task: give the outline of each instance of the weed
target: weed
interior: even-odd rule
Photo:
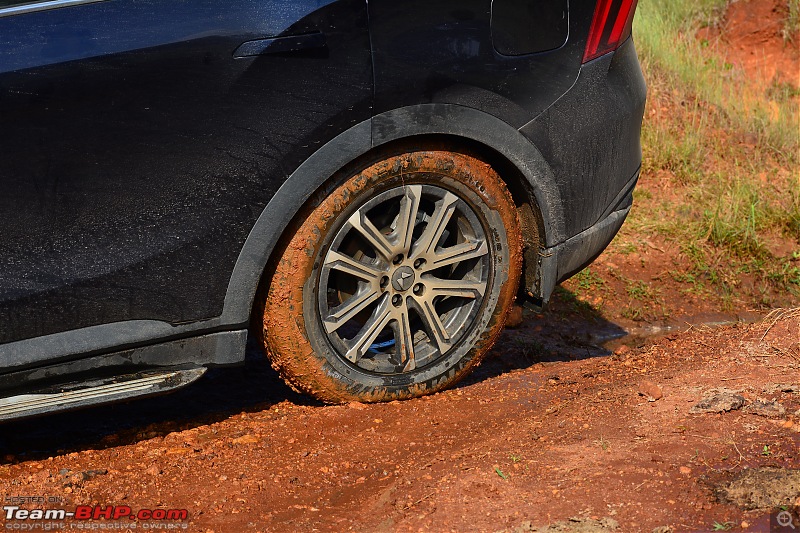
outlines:
[[[788,0],[789,14],[784,24],[783,33],[783,37],[785,41],[790,41],[797,37],[798,33],[800,33],[800,0]]]
[[[629,242],[625,243],[621,243],[617,245],[616,250],[619,253],[623,255],[630,255],[630,254],[638,251],[638,247],[636,244]]]
[[[722,523],[715,521],[712,527],[714,532],[715,531],[728,531],[732,529],[734,524],[733,522],[722,522]]]
[[[766,97],[771,100],[781,103],[789,102],[794,97],[800,96],[800,88],[796,87],[792,84],[787,82],[782,82],[779,78],[775,77],[766,91]]]
[[[536,340],[525,338],[521,336],[517,336],[512,338],[512,343],[516,349],[520,352],[523,357],[528,358],[538,358],[546,352],[543,344]]]
[[[653,299],[658,292],[642,280],[628,280],[626,287],[626,291],[629,297],[636,300],[645,301]]]
[[[587,318],[597,319],[601,314],[590,304],[580,299],[574,293],[567,290],[560,286],[556,286],[554,293],[554,299],[568,306],[569,310],[579,314]]]
[[[575,277],[577,284],[577,289],[584,294],[598,290],[607,288],[606,282],[590,268],[586,268],[577,274]]]
[[[599,439],[595,441],[595,444],[599,446],[603,451],[607,451],[610,447],[610,443],[605,439],[603,435],[601,435]]]
[[[498,476],[502,478],[503,480],[507,480],[508,478],[508,476],[504,473],[502,471],[499,467],[495,467],[494,469]]]

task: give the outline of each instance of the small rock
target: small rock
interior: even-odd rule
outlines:
[[[599,519],[574,517],[567,520],[554,522],[547,525],[535,526],[529,521],[522,522],[519,526],[509,529],[503,531],[510,533],[601,533],[618,531],[619,527],[618,522],[610,518],[601,518]]]
[[[106,475],[108,471],[105,469],[95,469],[78,472],[71,471],[70,469],[63,468],[59,470],[59,475],[61,478],[62,486],[81,486],[84,481],[90,480],[100,475]]]
[[[674,531],[672,527],[670,526],[661,526],[654,528],[651,533],[673,533]]]
[[[353,402],[348,403],[348,407],[352,409],[361,410],[368,408],[365,404],[358,402],[353,401]]]
[[[645,380],[639,385],[638,392],[640,395],[645,396],[652,402],[660,399],[663,397],[663,393],[660,387],[654,383],[650,381]]]
[[[733,410],[737,410],[744,406],[745,400],[741,395],[725,392],[721,392],[705,398],[690,409],[690,413],[698,414],[701,413],[719,413]]]
[[[745,407],[743,411],[753,414],[770,418],[778,418],[783,416],[787,412],[783,405],[775,401],[756,400]]]
[[[245,434],[245,435],[232,439],[232,444],[251,444],[258,443],[259,439],[253,435],[249,434]]]
[[[800,393],[800,384],[776,383],[777,384],[772,384],[766,387],[764,390],[767,393],[781,392],[784,393],[792,393],[796,394]]]
[[[678,471],[682,474],[687,475],[691,474],[692,470],[691,468],[685,466],[681,466]]]
[[[144,471],[144,473],[150,476],[156,476],[161,474],[162,470],[156,465],[152,465]]]
[[[510,311],[506,320],[506,327],[513,329],[517,327],[522,324],[523,320],[523,308],[518,305],[513,305]]]

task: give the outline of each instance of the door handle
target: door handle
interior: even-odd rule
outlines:
[[[323,49],[327,46],[325,36],[322,32],[314,32],[308,34],[262,39],[247,41],[241,44],[233,53],[233,58],[241,58],[262,55],[279,54],[312,50],[317,49]]]

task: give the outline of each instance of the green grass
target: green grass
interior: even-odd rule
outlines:
[[[595,291],[608,288],[606,282],[590,268],[586,268],[577,274],[575,277],[577,284],[577,290],[581,296],[585,296]]]
[[[775,79],[770,84],[754,83],[735,65],[697,37],[699,27],[719,25],[727,4],[725,0],[648,0],[639,4],[634,27],[634,38],[650,91],[642,132],[643,162],[641,185],[631,214],[620,236],[627,242],[634,242],[638,236],[655,233],[678,244],[692,266],[689,272],[669,272],[673,279],[691,285],[695,291],[713,290],[730,306],[743,273],[757,277],[763,292],[772,290],[800,297],[800,262],[793,256],[773,256],[769,244],[782,239],[800,252],[800,116],[797,87]],[[796,39],[800,15],[799,0],[788,0],[789,15],[784,25]],[[661,197],[657,191],[648,190],[648,180],[669,180],[668,195]],[[630,297],[640,288],[627,286]]]
[[[791,40],[796,38],[800,32],[800,0],[789,0],[789,15],[784,25],[783,31],[785,40]]]

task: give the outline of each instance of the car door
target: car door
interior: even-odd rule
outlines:
[[[230,275],[246,237],[264,206],[289,174],[322,143],[371,114],[372,76],[365,0],[59,0],[39,3],[0,0],[0,325],[0,344],[108,324],[148,321],[176,325],[206,320],[220,315]],[[40,357],[31,352],[28,363]]]

